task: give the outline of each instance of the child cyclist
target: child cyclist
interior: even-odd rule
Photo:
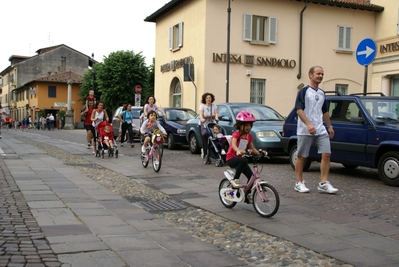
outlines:
[[[254,146],[252,142],[253,138],[250,131],[256,119],[252,113],[247,111],[242,111],[237,114],[236,119],[236,123],[234,126],[238,131],[233,132],[232,135],[231,143],[226,156],[226,161],[229,167],[236,169],[234,179],[239,179],[242,172],[247,178],[249,182],[253,174],[252,170],[248,164],[248,158],[242,156],[246,154],[246,149],[251,150],[251,153],[255,155],[260,155],[260,153]],[[250,198],[249,190],[246,196],[246,201],[251,202]]]
[[[154,131],[155,129],[159,129],[162,133],[162,134],[166,136],[167,134],[165,130],[156,119],[157,119],[157,116],[156,111],[152,110],[148,112],[147,117],[148,119],[144,121],[141,127],[140,131],[142,135],[146,135],[141,150],[142,153],[145,153],[145,150],[147,145],[150,141],[151,135]]]

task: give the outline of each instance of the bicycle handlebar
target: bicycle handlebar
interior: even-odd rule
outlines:
[[[252,154],[252,152],[249,148],[247,151],[246,149],[246,154],[242,155],[245,157],[252,158],[256,158],[258,160],[262,158],[262,157],[267,158],[269,158],[267,154],[267,151],[263,151],[262,149],[257,150],[260,152],[260,155],[256,155]]]

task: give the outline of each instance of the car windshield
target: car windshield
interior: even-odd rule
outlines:
[[[165,109],[165,112],[167,116],[167,119],[171,121],[186,121],[195,118],[196,114],[193,110],[175,109]]]
[[[276,111],[266,106],[260,105],[239,105],[231,107],[235,117],[240,112],[245,110],[251,112],[255,117],[257,122],[258,121],[284,121],[284,117]]]
[[[382,96],[381,98],[375,99],[363,99],[361,100],[366,109],[366,110],[373,119],[378,120],[397,121],[399,117],[399,98],[397,99],[384,99]]]

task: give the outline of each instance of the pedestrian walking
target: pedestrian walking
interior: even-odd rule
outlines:
[[[85,115],[84,126],[86,130],[86,134],[87,148],[90,149],[92,145],[92,139],[94,138],[95,134],[95,130],[93,124],[92,125],[91,114],[93,113],[94,107],[94,101],[90,101],[89,99],[88,104],[88,108],[81,112],[81,115]]]
[[[121,145],[122,146],[124,145],[126,133],[126,129],[128,131],[129,135],[130,146],[133,148],[134,146],[134,141],[132,125],[133,123],[133,114],[131,110],[131,105],[129,102],[126,107],[126,110],[122,111],[118,116],[118,117],[121,122],[122,126]]]
[[[303,178],[303,168],[305,160],[309,156],[309,151],[312,145],[316,145],[318,152],[322,154],[322,158],[320,168],[321,174],[321,180],[318,186],[318,191],[324,193],[335,193],[339,190],[332,186],[328,180],[328,176],[330,167],[330,154],[331,156],[330,140],[334,135],[334,131],[331,123],[324,91],[318,87],[322,81],[324,74],[323,68],[319,66],[312,66],[308,73],[310,81],[309,85],[298,91],[295,104],[295,108],[299,118],[297,124],[297,157],[295,169],[296,177],[297,181],[294,188],[297,192],[306,193],[310,191],[305,185]],[[327,128],[324,126],[323,121],[327,124]]]
[[[199,110],[200,119],[198,123],[199,131],[201,135],[202,145],[202,151],[201,156],[207,155],[207,144],[209,135],[208,134],[207,127],[208,123],[212,122],[217,121],[219,120],[218,115],[217,105],[212,103],[215,101],[215,97],[213,94],[209,93],[205,93],[202,95],[201,104]]]

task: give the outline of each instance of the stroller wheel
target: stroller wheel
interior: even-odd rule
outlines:
[[[221,159],[217,159],[215,162],[216,167],[222,167],[223,165],[223,160]]]

